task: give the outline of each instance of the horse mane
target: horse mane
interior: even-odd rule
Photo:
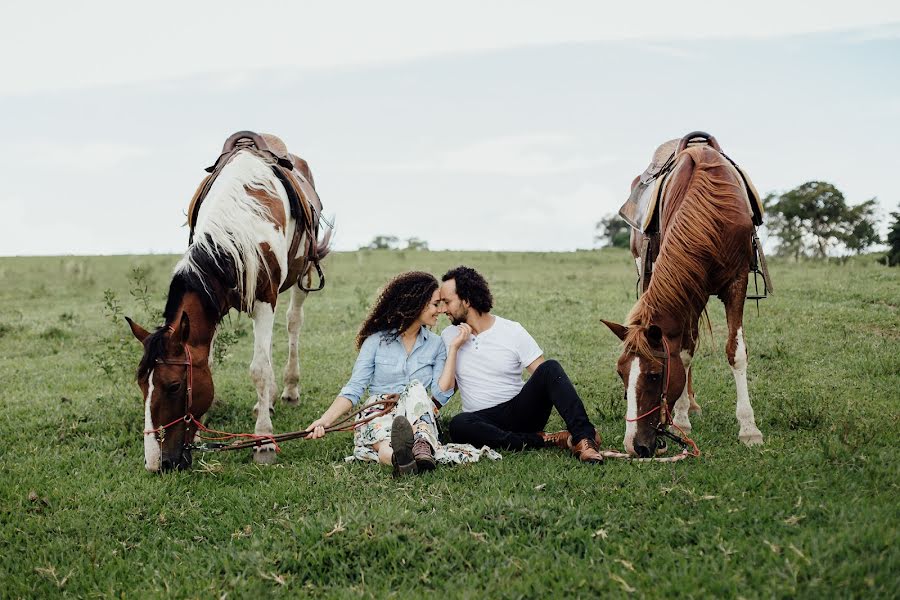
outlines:
[[[749,219],[740,182],[734,177],[728,179],[714,173],[714,169],[732,172],[731,166],[721,154],[709,146],[687,147],[681,154],[666,191],[661,220],[661,246],[648,288],[630,311],[626,321],[629,329],[624,341],[626,350],[644,357],[652,358],[652,350],[644,334],[655,315],[667,314],[686,323],[699,317],[706,305],[710,291],[707,286],[708,276],[711,266],[725,266],[729,239],[728,226]],[[691,172],[681,172],[693,166]]]
[[[205,296],[216,297],[206,281],[210,279],[218,281],[228,289],[236,289],[245,309],[250,310],[255,303],[257,283],[262,272],[271,277],[270,269],[258,240],[258,224],[262,222],[274,227],[270,210],[249,194],[247,190],[258,190],[287,202],[286,194],[272,171],[272,161],[248,150],[237,152],[219,174],[204,200],[194,228],[194,239],[181,261],[176,265],[175,274],[181,274],[200,282],[206,290]]]

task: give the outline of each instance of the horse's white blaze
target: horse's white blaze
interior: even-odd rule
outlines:
[[[748,357],[741,327],[736,334],[737,343],[732,371],[735,379],[737,395],[736,416],[740,427],[739,438],[746,443],[751,444],[762,443],[762,435],[755,422],[754,412],[750,401],[747,380]]]
[[[287,313],[288,351],[288,356],[284,374],[284,389],[282,393],[282,398],[294,401],[299,400],[299,360],[298,351],[299,333],[304,320],[303,304],[308,294],[302,291],[295,284],[291,289],[291,301]]]
[[[628,384],[626,391],[626,419],[631,419],[626,421],[624,444],[628,453],[632,455],[636,455],[634,448],[634,439],[637,427],[637,422],[633,420],[638,416],[637,411],[637,385],[640,375],[640,358],[634,358],[629,371]]]
[[[275,391],[275,378],[271,360],[272,335],[274,320],[274,310],[271,304],[261,302],[256,302],[252,314],[254,326],[254,353],[250,368],[251,377],[256,387],[258,399],[255,409],[257,413],[255,431],[256,435],[268,435],[273,433],[270,411]],[[266,446],[260,449],[271,449]]]
[[[238,281],[239,291],[246,306],[254,306],[257,280],[261,272],[269,273],[269,267],[261,250],[261,244],[266,242],[277,259],[280,269],[279,287],[286,277],[288,269],[288,250],[295,225],[291,222],[286,231],[279,231],[271,220],[269,210],[246,192],[247,188],[261,190],[279,198],[284,206],[285,215],[290,215],[289,200],[283,186],[274,174],[270,165],[249,152],[238,152],[219,174],[199,209],[192,245],[175,267],[175,271],[192,270],[201,273],[194,261],[192,249],[206,256],[214,256],[223,252],[233,261],[239,273],[245,276]]]
[[[155,472],[159,470],[160,466],[161,448],[154,433],[146,433],[154,429],[151,414],[151,400],[154,388],[153,383],[153,371],[151,371],[148,378],[148,392],[144,404],[145,408],[144,413],[144,433],[145,467],[148,471]]]
[[[689,419],[690,400],[689,395],[687,381],[685,381],[685,385],[682,393],[676,401],[674,407],[673,422],[686,433],[690,433],[692,426]],[[686,375],[691,365],[692,356],[688,350],[682,350],[680,353],[680,358],[684,366]]]

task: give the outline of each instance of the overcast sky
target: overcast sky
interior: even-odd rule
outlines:
[[[899,208],[894,176],[900,165],[900,2],[753,2],[644,2],[621,6],[600,2],[223,2],[155,2],[19,3],[2,7],[0,101],[4,137],[0,153],[0,255],[179,253],[187,246],[183,211],[225,138],[241,128],[274,133],[310,162],[327,213],[337,221],[336,248],[353,250],[379,234],[425,238],[433,249],[564,250],[592,247],[593,223],[622,205],[633,177],[645,168],[657,144],[699,128],[716,135],[726,152],[749,172],[760,192],[784,191],[814,178],[836,184],[853,204],[877,196],[884,216]]]

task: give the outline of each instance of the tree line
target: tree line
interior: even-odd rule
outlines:
[[[764,230],[776,240],[775,255],[798,260],[803,257],[822,259],[835,254],[859,254],[882,242],[877,231],[878,202],[875,198],[850,206],[840,190],[830,183],[819,181],[810,181],[782,194],[770,193],[763,200],[765,212]],[[629,247],[630,226],[615,213],[602,218],[595,226],[595,241],[605,247]],[[882,262],[889,265],[900,265],[900,212],[893,212],[891,225],[885,242],[890,247]]]

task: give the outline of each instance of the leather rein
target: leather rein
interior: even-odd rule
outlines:
[[[143,431],[145,435],[156,434],[158,442],[163,443],[167,429],[180,422],[185,422],[185,427],[182,442],[182,449],[186,451],[213,452],[251,448],[272,444],[276,452],[281,450],[277,442],[309,437],[314,431],[303,430],[271,435],[263,435],[244,433],[231,433],[207,428],[191,413],[193,378],[193,363],[188,345],[183,344],[186,360],[182,361],[174,361],[159,359],[155,363],[186,367],[187,388],[185,398],[185,415],[157,428]],[[346,414],[340,419],[325,429],[325,433],[352,431],[362,425],[387,414],[395,407],[399,399],[399,394],[391,394],[378,401],[374,401]],[[190,430],[192,426],[199,432],[214,434],[215,437],[205,437],[201,443],[190,443]],[[381,406],[378,410],[356,421],[357,416],[376,406]],[[169,329],[172,333],[174,328],[169,325]],[[230,443],[226,440],[235,440]]]

